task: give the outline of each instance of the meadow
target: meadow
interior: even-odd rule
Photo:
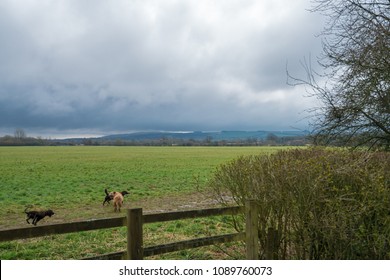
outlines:
[[[124,208],[141,207],[147,212],[155,212],[212,207],[216,203],[208,190],[204,187],[218,166],[240,156],[273,152],[284,147],[105,147],[73,146],[71,147],[0,147],[0,212],[0,229],[33,226],[26,224],[24,210],[27,206],[42,209],[52,208],[56,214],[39,222],[39,225],[119,216],[123,216],[124,212],[114,213],[112,205],[102,206],[105,188],[118,191],[127,190],[131,194],[125,197]],[[123,228],[53,236],[0,243],[0,259],[76,259],[125,249],[126,236]],[[217,232],[229,232],[231,228],[221,223],[228,218],[202,219],[192,222],[182,221],[164,224],[154,224],[145,229],[145,245],[164,243],[170,240],[184,239],[188,236],[202,236]],[[161,257],[172,258],[226,258],[220,254],[221,250],[215,252],[210,249],[197,249]]]

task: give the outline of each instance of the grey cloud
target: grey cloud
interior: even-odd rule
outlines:
[[[201,1],[33,1],[26,4],[22,1],[2,1],[0,9],[0,53],[0,131],[17,127],[34,130],[68,130],[123,131],[149,129],[168,130],[283,129],[294,126],[307,126],[300,115],[310,104],[299,90],[286,86],[285,64],[287,60],[295,60],[311,52],[318,53],[321,43],[314,36],[321,28],[322,20],[305,11],[311,3],[307,0],[296,1],[293,8],[287,0],[267,2],[249,1]]]

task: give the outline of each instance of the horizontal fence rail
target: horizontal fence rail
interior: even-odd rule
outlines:
[[[212,216],[223,215],[236,215],[243,212],[245,208],[241,206],[233,206],[235,207],[214,208],[197,210],[181,211],[171,212],[152,214],[143,214],[143,223],[149,223],[162,222],[171,221],[183,219],[196,218]]]
[[[58,224],[38,226],[4,230],[0,230],[0,242],[39,237],[56,234],[61,234],[101,229],[117,227],[121,227],[126,225],[126,217],[117,217],[119,218],[96,219],[78,222],[74,222]]]
[[[197,248],[199,247],[212,245],[220,243],[224,243],[245,240],[245,233],[241,232],[239,233],[227,234],[200,238],[171,243],[162,245],[152,246],[144,248],[144,257],[147,257],[181,250]]]
[[[165,244],[146,247],[144,248],[143,255],[144,257],[148,257],[161,254],[173,252],[181,250],[190,249],[222,243],[241,241],[245,240],[245,232],[239,232],[241,233],[236,233],[214,236],[194,239]],[[85,258],[83,260],[117,260],[126,259],[127,255],[127,251],[123,250],[118,252],[111,253]]]

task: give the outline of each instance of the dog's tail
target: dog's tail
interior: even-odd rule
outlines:
[[[108,197],[109,193],[107,189],[106,187],[105,192]]]
[[[27,213],[27,209],[34,207],[31,205],[29,205],[25,208],[24,213],[28,214]]]

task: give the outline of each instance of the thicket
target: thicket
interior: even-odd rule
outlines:
[[[353,151],[342,149],[308,148],[310,149],[300,149],[282,150],[274,154],[265,155],[243,156],[223,165],[218,168],[209,184],[218,200],[224,204],[231,204],[232,200],[239,205],[243,205],[247,199],[256,199],[258,203],[259,229],[259,258],[266,258],[267,234],[271,228],[277,233],[275,255],[280,259],[390,259],[390,153],[379,152]]]

